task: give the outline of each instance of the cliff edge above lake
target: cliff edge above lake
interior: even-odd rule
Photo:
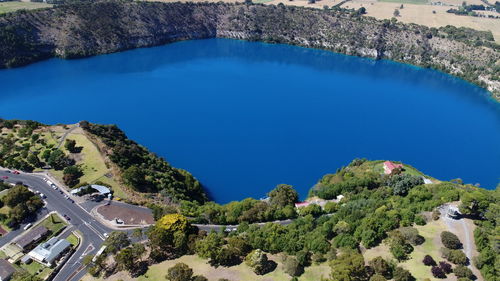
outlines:
[[[21,11],[0,17],[0,68],[20,66],[51,57],[74,58],[116,52],[129,49],[159,45],[182,40],[212,38],[227,38],[288,44],[329,50],[340,53],[377,59],[387,59],[410,64],[437,69],[462,78],[488,89],[496,99],[500,101],[500,47],[488,39],[487,33],[461,28],[447,27],[438,29],[412,24],[404,24],[393,21],[382,21],[340,9],[316,9],[292,7],[282,5],[274,6],[216,3],[172,3],[108,1],[67,5],[35,11]]]

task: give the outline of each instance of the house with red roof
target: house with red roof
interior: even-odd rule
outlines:
[[[401,169],[403,168],[403,165],[401,164],[396,164],[390,161],[386,161],[383,163],[384,173],[388,175],[392,174],[394,170],[398,168]]]

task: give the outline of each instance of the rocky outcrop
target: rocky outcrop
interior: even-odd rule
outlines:
[[[26,64],[49,57],[75,58],[163,44],[175,41],[218,37],[291,44],[301,46],[331,50],[335,52],[378,59],[388,59],[426,67],[432,67],[463,78],[489,89],[499,100],[498,83],[500,71],[496,65],[500,60],[500,51],[494,43],[482,44],[481,39],[473,44],[453,39],[446,32],[417,25],[375,20],[368,17],[363,17],[341,10],[326,10],[292,7],[282,5],[274,6],[214,3],[197,4],[193,3],[117,2],[112,1],[67,5],[45,10],[15,13],[0,17],[0,67],[11,67]]]

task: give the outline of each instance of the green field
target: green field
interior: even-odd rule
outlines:
[[[57,234],[68,225],[56,214],[51,214],[51,215],[42,221],[39,225],[44,226],[52,232],[52,236],[56,235]]]
[[[404,4],[427,4],[430,2],[426,0],[378,0],[381,2],[399,3]]]
[[[0,5],[0,14],[17,11],[17,10],[24,9],[29,9],[27,10],[35,9],[52,7],[52,5],[43,3],[27,2],[21,2],[13,1],[11,2],[1,2]]]
[[[73,247],[74,247],[78,246],[79,242],[79,238],[75,235],[73,233],[69,235],[66,239],[69,243],[73,245]]]
[[[42,279],[46,278],[52,271],[52,269],[51,269],[34,261],[29,264],[23,264],[19,265],[19,267],[25,270],[32,275],[34,275]]]

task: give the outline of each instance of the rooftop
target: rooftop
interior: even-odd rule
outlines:
[[[102,195],[106,195],[110,193],[111,192],[109,188],[105,186],[99,185],[86,185],[88,186],[83,186],[79,188],[73,189],[71,192],[71,194],[75,194],[81,191],[82,190],[86,189],[90,187],[96,190]]]
[[[0,281],[9,280],[12,275],[16,272],[15,268],[6,260],[4,259],[0,259]]]
[[[49,231],[45,226],[38,226],[27,233],[18,240],[16,242],[17,245],[23,249],[25,248],[32,243],[37,241],[39,240],[46,235]]]
[[[45,242],[39,245],[29,253],[32,258],[40,262],[44,262],[50,264],[52,264],[66,249],[70,247],[70,243],[64,239],[59,240],[58,238],[54,237]]]

